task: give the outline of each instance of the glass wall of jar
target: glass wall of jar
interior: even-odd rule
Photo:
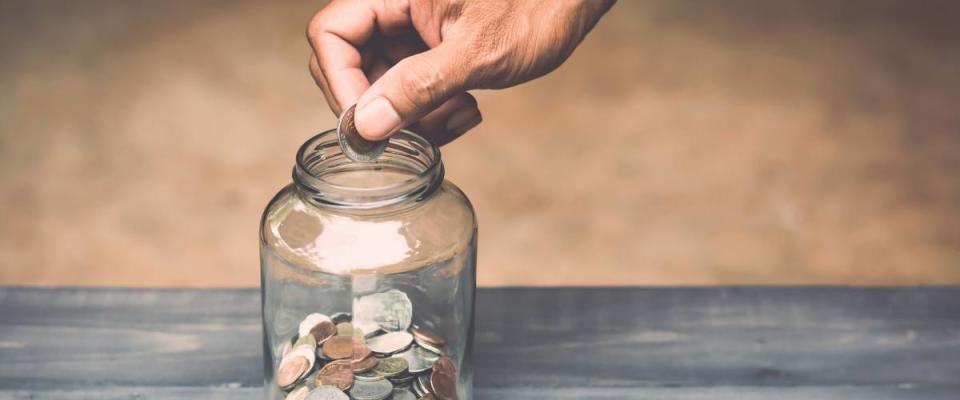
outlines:
[[[467,197],[453,184],[445,180],[439,150],[414,132],[402,131],[392,136],[384,154],[375,163],[352,162],[341,153],[335,131],[326,131],[306,141],[297,154],[292,183],[281,190],[266,207],[261,222],[261,279],[266,393],[269,400],[301,399],[312,393],[323,399],[417,399],[432,394],[435,399],[471,399],[472,382],[471,359],[477,232],[475,215]]]

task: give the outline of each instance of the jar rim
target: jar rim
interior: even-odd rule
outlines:
[[[378,208],[412,199],[421,199],[426,197],[443,181],[444,169],[439,148],[420,135],[403,128],[391,136],[384,154],[375,162],[353,162],[346,158],[339,146],[336,130],[332,129],[320,133],[307,140],[297,151],[293,179],[298,188],[311,199],[322,205],[343,208]],[[368,170],[381,170],[387,168],[399,170],[409,174],[408,178],[382,185],[357,186],[334,181],[329,178],[338,173]]]

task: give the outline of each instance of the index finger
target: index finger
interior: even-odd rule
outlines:
[[[338,103],[333,108],[344,109],[355,103],[362,93],[370,87],[370,82],[364,72],[361,51],[371,40],[378,28],[392,30],[397,26],[409,24],[409,7],[407,1],[334,0],[312,18],[307,29],[307,38],[317,57],[320,69],[326,80],[333,99]]]

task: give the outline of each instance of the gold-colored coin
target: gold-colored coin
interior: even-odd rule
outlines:
[[[343,322],[336,325],[337,336],[353,336],[354,328],[352,324],[348,322]]]
[[[405,359],[398,357],[390,357],[392,358],[381,359],[373,371],[374,372],[386,378],[391,378],[406,373],[409,365]]]
[[[312,334],[308,334],[300,337],[293,345],[293,349],[304,347],[309,349],[312,351],[316,351],[317,342]]]

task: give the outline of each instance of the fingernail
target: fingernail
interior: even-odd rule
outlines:
[[[385,97],[378,97],[373,100],[359,106],[355,113],[355,122],[357,130],[363,137],[369,140],[381,140],[401,127],[401,118],[390,102]]]
[[[448,133],[453,136],[459,136],[476,126],[482,121],[482,117],[477,109],[473,107],[468,107],[454,112],[448,120],[446,126]]]

